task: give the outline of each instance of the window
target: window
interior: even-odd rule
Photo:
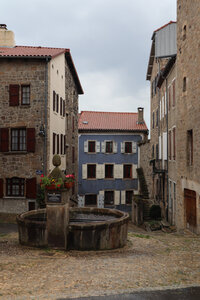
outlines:
[[[154,116],[155,118],[154,114],[155,115],[153,111],[152,118],[152,128],[154,128],[154,121],[155,123]]]
[[[187,157],[188,165],[193,165],[193,130],[188,130],[187,133]]]
[[[59,95],[57,93],[56,98],[56,111],[58,114],[59,108]]]
[[[60,114],[62,117],[63,111],[63,100],[60,96]]]
[[[56,105],[56,94],[54,90],[53,92],[53,111],[55,111]]]
[[[92,178],[96,178],[96,165],[94,164],[88,164],[87,167],[87,178],[92,179]]]
[[[156,127],[158,127],[158,108],[156,111]]]
[[[169,86],[168,89],[168,109],[170,112],[171,104],[171,86]]]
[[[160,159],[159,158],[159,154],[158,147],[159,147],[157,143],[156,145],[156,160]]]
[[[22,85],[21,88],[21,104],[24,105],[29,105],[30,103],[30,85]]]
[[[72,116],[72,130],[74,133],[75,129],[75,118],[76,117]]]
[[[69,115],[70,114],[66,113],[66,130],[70,129],[69,128]]]
[[[172,153],[171,140],[171,131],[169,131],[169,159],[170,161],[172,157]]]
[[[173,159],[176,160],[176,128],[173,128]]]
[[[154,145],[152,145],[152,158],[154,158]]]
[[[183,79],[183,92],[185,92],[187,87],[187,81],[185,76]]]
[[[184,25],[182,35],[182,40],[184,41],[186,39],[186,35],[187,27],[188,26]]]
[[[126,204],[132,204],[133,193],[132,189],[131,191],[126,191]]]
[[[53,133],[53,154],[55,154],[56,140],[56,133]]]
[[[90,195],[85,195],[85,206],[95,206],[96,208],[97,204],[97,195],[95,194],[88,194]]]
[[[72,163],[75,163],[75,148],[76,147],[72,146]]]
[[[22,178],[13,177],[13,178],[6,179],[6,195],[9,196],[16,196],[14,197],[24,196],[24,179]]]
[[[175,105],[175,96],[176,98],[175,91],[175,79],[172,84],[173,95],[172,102],[173,108]]]
[[[62,101],[63,107],[63,117],[65,117],[65,100]]]
[[[63,134],[61,134],[60,139],[60,153],[61,155],[64,154],[63,151]]]
[[[92,153],[96,152],[96,142],[94,141],[88,141],[88,152]]]
[[[106,141],[106,153],[112,153],[113,151],[113,142],[111,141]]]
[[[106,164],[105,167],[105,178],[113,178],[113,170],[114,168],[112,164]]]
[[[16,128],[18,129],[11,129],[11,151],[26,151],[26,129],[20,129]]]
[[[104,203],[105,207],[107,205],[114,205],[114,191],[105,191],[104,196]]]
[[[125,142],[125,153],[132,153],[132,142]]]
[[[132,165],[127,165],[129,164],[125,165],[124,166],[123,173],[123,177],[124,179],[131,178],[132,178]]]
[[[59,134],[57,134],[57,154],[59,154]]]

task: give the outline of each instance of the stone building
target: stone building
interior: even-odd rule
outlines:
[[[177,217],[176,224],[179,229],[185,228],[189,228],[190,230],[200,234],[200,147],[200,104],[199,100],[200,90],[200,8],[200,1],[196,0],[193,1],[179,0],[177,2],[177,75],[177,89],[178,93],[177,98],[177,181]]]
[[[143,118],[143,108],[138,108],[138,113],[108,112],[82,111],[79,120],[79,193],[80,205],[85,206],[107,207],[120,209],[124,211],[131,212],[131,207],[133,195],[139,193],[139,189],[137,169],[140,154],[138,150],[138,143],[147,139],[148,131]]]
[[[21,46],[15,46],[14,35],[4,24],[0,26],[0,139],[0,212],[18,213],[35,208],[36,206],[37,183],[39,182],[41,173],[48,174],[52,169],[52,158],[54,154],[60,154],[61,158],[61,167],[64,172],[69,173],[74,173],[77,179],[78,172],[78,94],[84,94],[69,50],[70,49]],[[71,198],[75,198],[77,194],[77,184],[71,194]]]
[[[176,131],[175,127],[176,103],[175,99],[176,97],[176,67],[175,63],[176,59],[176,23],[172,21],[153,32],[152,43],[149,60],[146,79],[150,81],[150,104],[151,126],[151,139],[147,144],[143,144],[140,146],[142,155],[141,158],[146,155],[147,157],[151,156],[147,164],[143,158],[140,163],[140,164],[143,169],[148,186],[150,199],[156,204],[160,205],[162,212],[162,217],[174,224],[174,217],[175,213],[174,204],[174,198],[176,186],[176,150],[175,137]]]

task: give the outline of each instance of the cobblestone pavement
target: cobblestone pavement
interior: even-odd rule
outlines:
[[[86,252],[72,251],[66,252],[55,250],[30,248],[19,245],[17,233],[0,234],[0,299],[51,299],[83,297],[110,294],[115,294],[128,293],[134,290],[138,290],[146,288],[173,286],[200,285],[200,237],[187,232],[183,234],[157,232],[151,233],[140,230],[137,227],[131,226],[128,236],[128,242],[125,248],[107,251],[84,251]]]

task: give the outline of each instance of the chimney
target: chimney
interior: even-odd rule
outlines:
[[[138,107],[138,124],[144,124],[144,120],[143,115],[144,108],[140,107]]]
[[[15,45],[14,33],[12,31],[8,30],[7,29],[7,28],[6,24],[0,24],[0,47],[14,47]]]

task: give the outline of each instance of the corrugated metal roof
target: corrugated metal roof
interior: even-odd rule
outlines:
[[[116,112],[108,112],[86,111],[82,111],[79,117],[79,124],[78,126],[79,130],[84,131],[84,130],[89,131],[146,131],[148,130],[146,125],[145,122],[142,124],[138,124],[138,113]]]

